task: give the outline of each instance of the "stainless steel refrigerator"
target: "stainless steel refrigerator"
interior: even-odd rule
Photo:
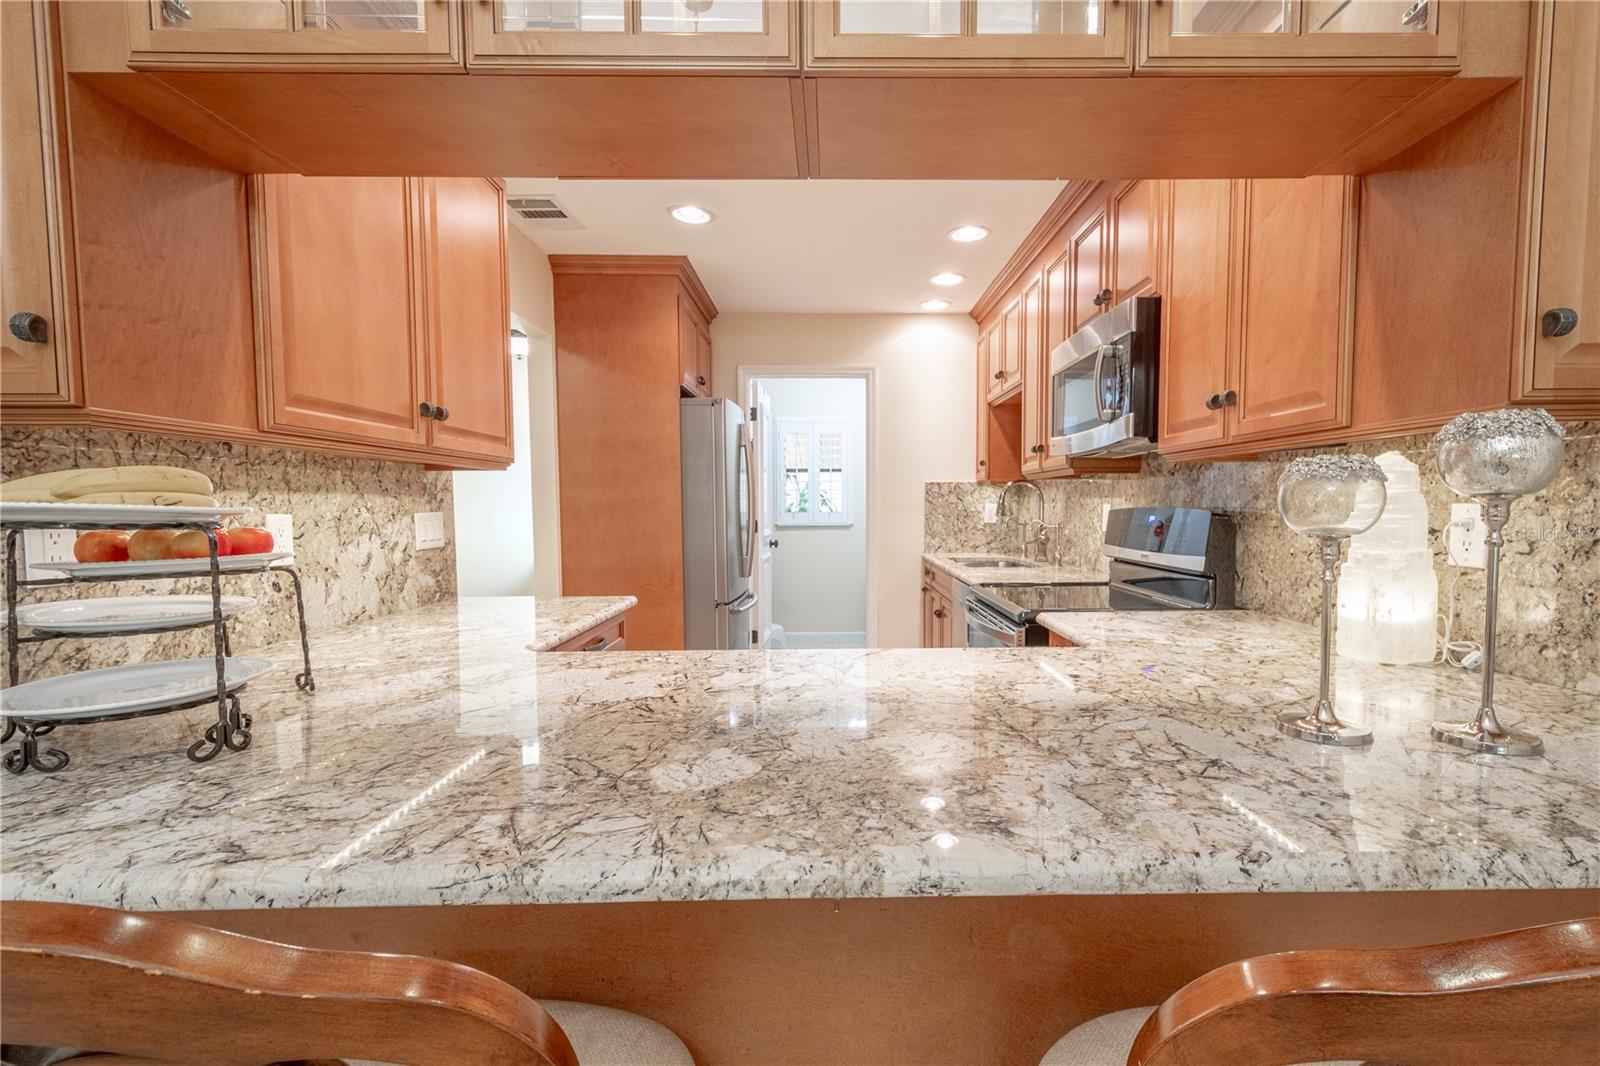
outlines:
[[[740,407],[726,399],[682,399],[681,404],[681,463],[684,569],[685,648],[693,649],[750,649],[757,597],[750,587],[756,549],[755,472],[751,430]]]

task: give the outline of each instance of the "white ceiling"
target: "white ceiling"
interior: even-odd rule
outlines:
[[[564,230],[538,228],[513,214],[512,219],[548,253],[688,255],[720,311],[918,313],[922,299],[949,298],[952,312],[967,312],[1062,187],[1056,181],[928,181],[792,180],[683,181],[509,179],[508,195],[552,194],[585,228]],[[668,217],[670,207],[692,203],[713,211],[716,220],[704,226],[686,226]],[[966,245],[949,240],[947,231],[961,224],[982,224],[992,231],[987,239]],[[928,277],[943,270],[966,274],[966,282],[946,289],[928,283]]]

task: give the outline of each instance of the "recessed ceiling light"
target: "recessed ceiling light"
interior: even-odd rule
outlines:
[[[958,285],[965,281],[965,276],[959,273],[946,271],[934,274],[928,279],[931,284],[947,287]]]
[[[702,225],[711,222],[715,217],[712,212],[696,205],[680,205],[672,208],[669,212],[672,218],[682,223],[693,225]]]
[[[975,225],[963,225],[948,231],[949,238],[957,242],[968,243],[982,240],[990,235],[990,230],[986,227]]]
[[[950,305],[950,301],[941,299],[931,299],[922,301],[919,305],[923,311],[936,312],[946,310]]]
[[[941,849],[948,850],[956,846],[959,842],[959,838],[952,834],[947,832],[941,832],[933,835],[931,842]]]

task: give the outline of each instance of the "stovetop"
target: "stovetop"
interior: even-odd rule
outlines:
[[[976,586],[974,592],[999,613],[1017,623],[1032,622],[1039,614],[1054,611],[1200,610],[1217,608],[1216,581],[1207,575],[1188,574],[1113,560],[1110,580],[1102,583],[1062,583],[1027,585],[1000,584]]]
[[[1111,591],[1108,583],[1089,584],[993,585],[979,587],[981,595],[998,606],[1015,608],[1017,613],[1030,615],[1051,611],[1089,611],[1110,609]]]

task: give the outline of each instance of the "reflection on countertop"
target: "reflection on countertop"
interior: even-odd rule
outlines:
[[[997,650],[861,650],[537,655],[527,650],[537,626],[524,601],[466,600],[328,633],[318,640],[318,692],[297,693],[288,668],[249,686],[243,703],[255,720],[254,748],[197,767],[180,754],[204,724],[205,711],[58,732],[74,757],[68,771],[0,780],[0,895],[163,909],[836,897],[1559,887],[1600,887],[1600,699],[1507,678],[1503,701],[1547,741],[1546,758],[1503,760],[1444,748],[1428,739],[1428,722],[1470,710],[1477,680],[1461,670],[1338,665],[1339,712],[1376,730],[1371,749],[1329,750],[1276,734],[1273,712],[1306,704],[1316,692],[1314,629],[1245,612],[1075,616],[1056,623],[1083,648]],[[291,664],[296,648],[280,646],[270,655]]]
[[[923,562],[968,585],[1001,584],[1103,583],[1108,580],[1104,562],[1098,570],[1050,565],[1024,560],[1017,556],[976,553],[936,553],[923,555]],[[980,561],[996,561],[1020,565],[999,566],[985,565]]]

